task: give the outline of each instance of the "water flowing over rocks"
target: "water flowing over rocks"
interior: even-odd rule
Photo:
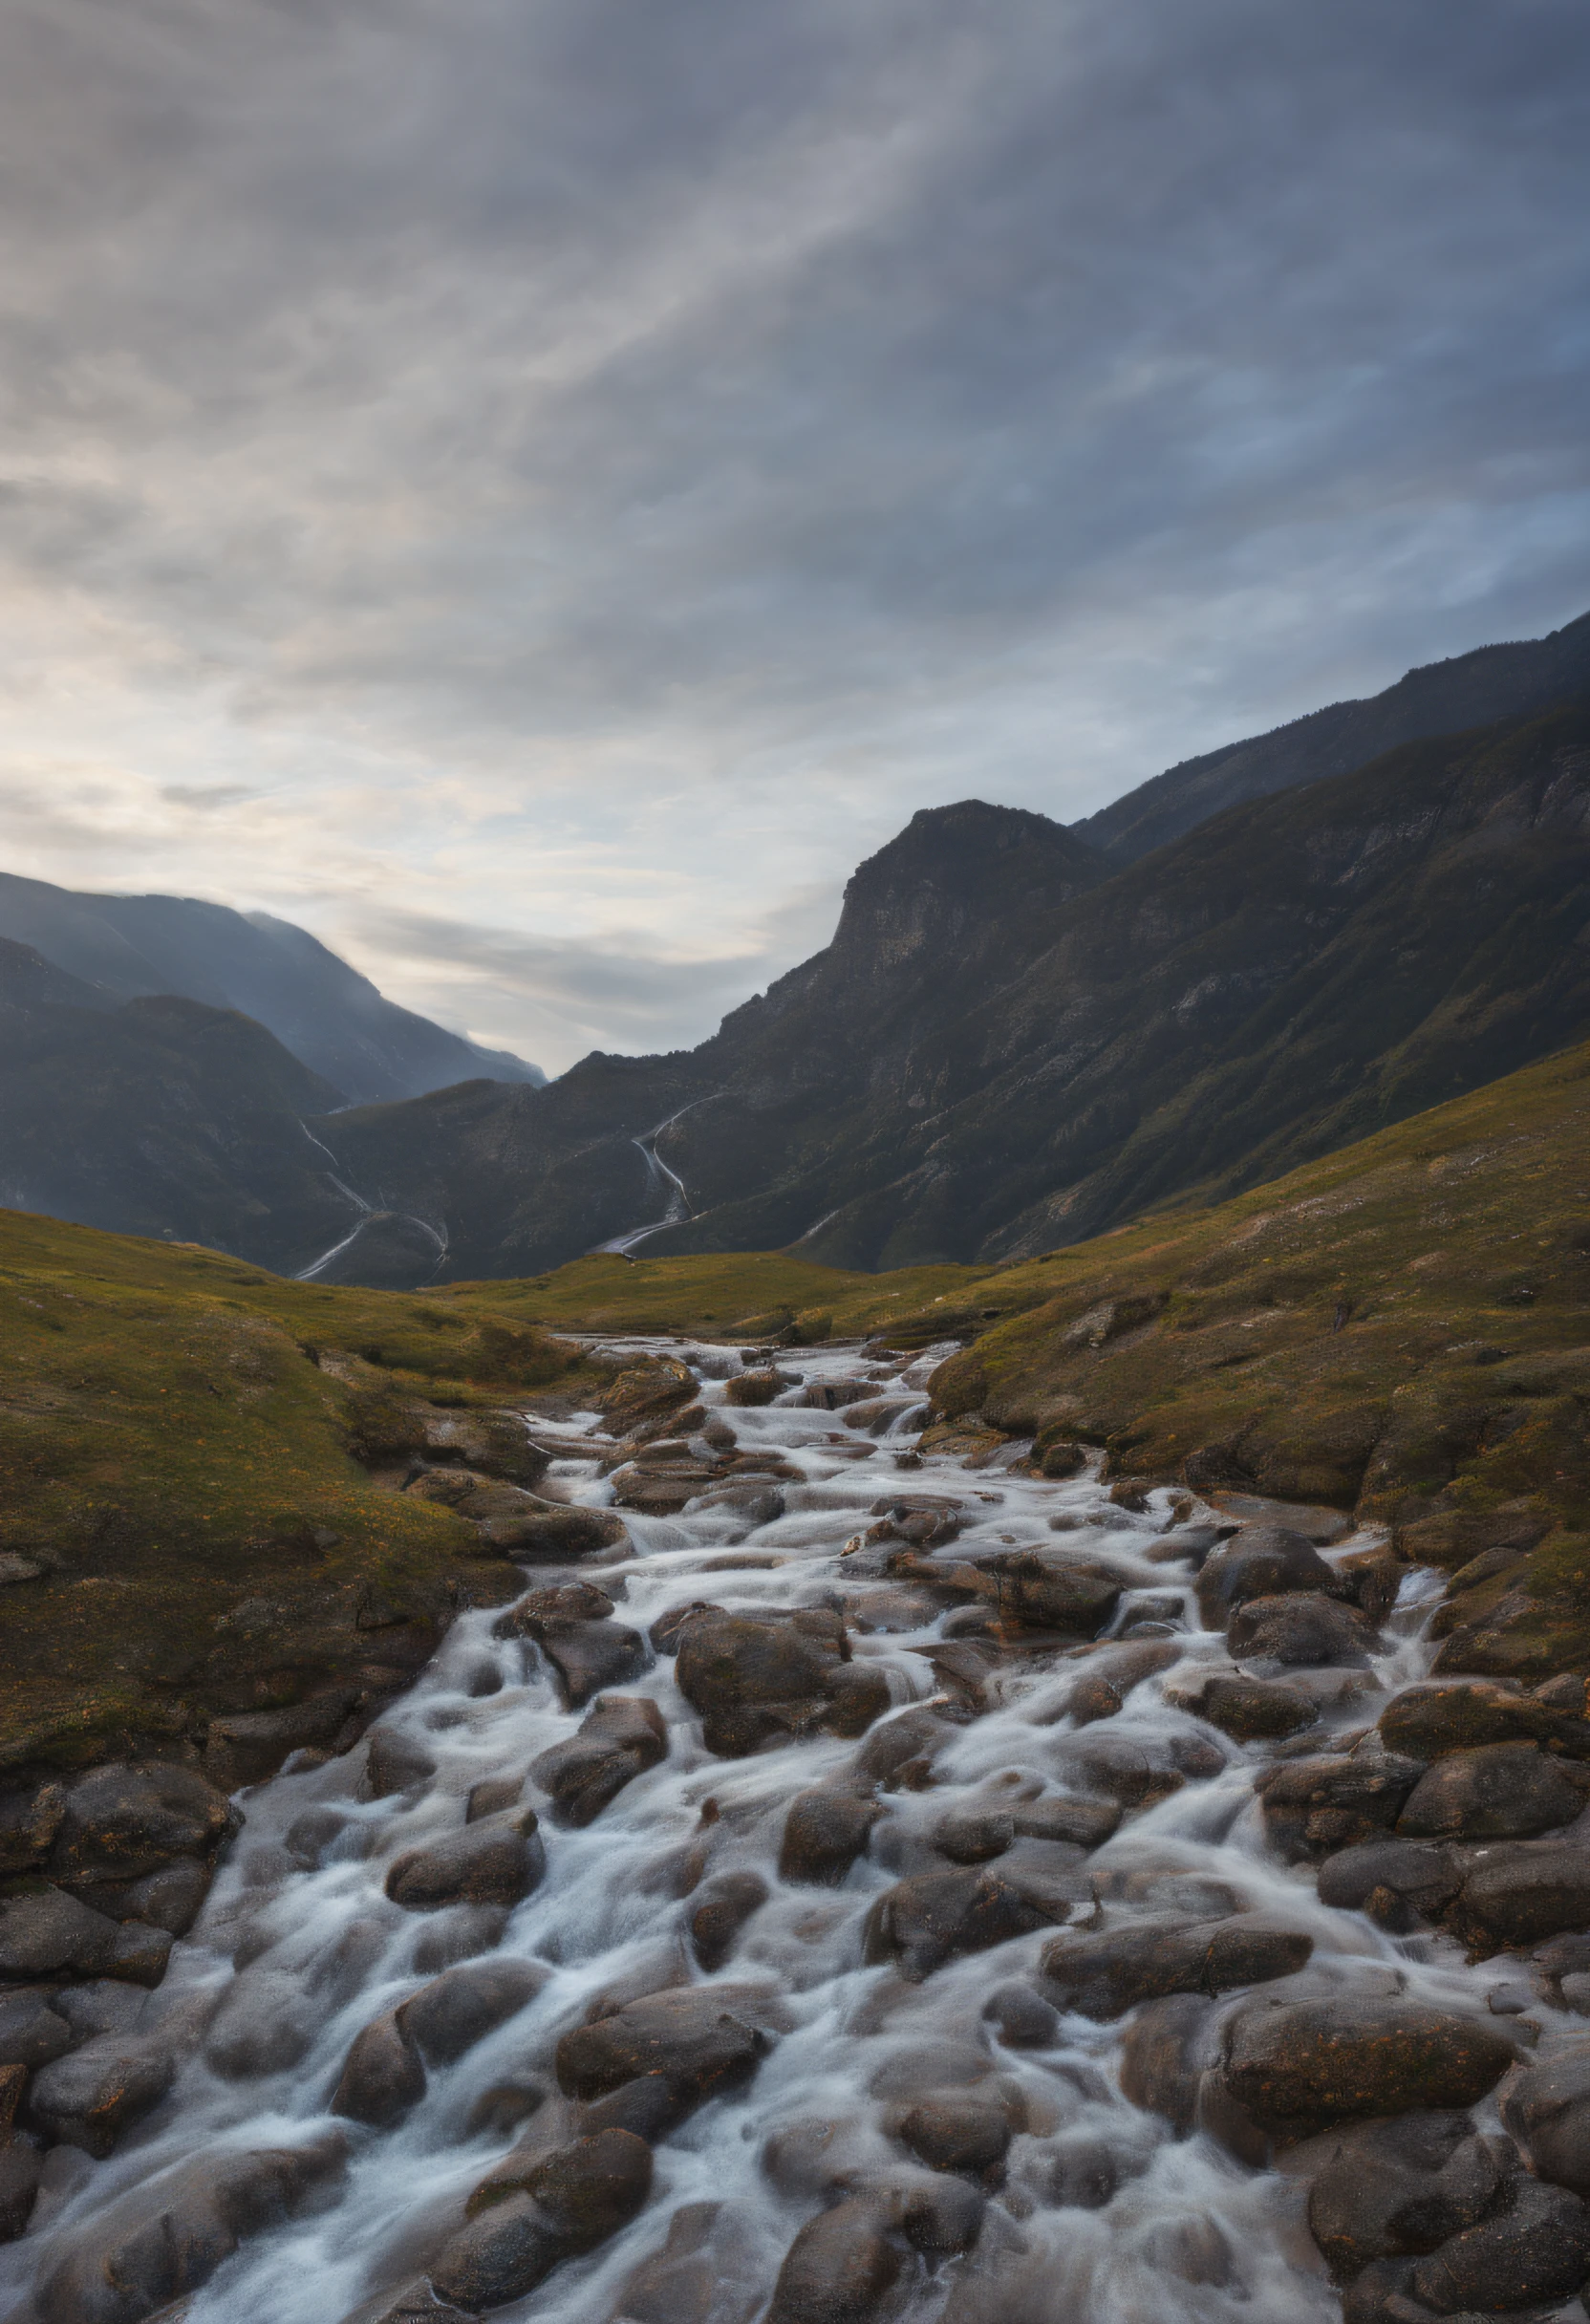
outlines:
[[[472,1517],[486,1554],[528,1568],[514,1603],[464,1611],[421,1678],[361,1735],[352,1697],[218,1719],[204,1767],[125,1763],[36,1786],[1,1814],[0,2028],[0,2318],[27,2324],[1386,2324],[1575,2317],[1590,2263],[1590,1736],[1581,1678],[1536,1687],[1429,1668],[1441,1582],[1330,1513],[1102,1478],[1096,1454],[1058,1434],[1033,1448],[977,1424],[923,1434],[926,1354],[835,1346],[756,1351],[634,1342],[596,1409],[541,1432],[500,1411],[440,1422],[406,1487]]]

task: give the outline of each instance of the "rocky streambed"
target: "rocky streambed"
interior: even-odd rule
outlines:
[[[355,1748],[313,1747],[233,1801],[195,1768],[103,1768],[23,1807],[47,1825],[0,1835],[38,1879],[0,1907],[0,2082],[17,2124],[0,2156],[3,2313],[20,2324],[455,2324],[482,2313],[555,2324],[1275,2324],[1574,2315],[1590,2251],[1590,1723],[1579,1676],[1534,1689],[1425,1672],[1439,1580],[1324,1514],[1218,1508],[1097,1472],[1037,1475],[1019,1443],[959,1458],[918,1439],[932,1365],[829,1347],[746,1361],[737,1349],[651,1345],[655,1363],[548,1437],[538,1495],[453,1464],[418,1464],[406,1489],[447,1500],[526,1569],[523,1597],[462,1616],[415,1686]]]

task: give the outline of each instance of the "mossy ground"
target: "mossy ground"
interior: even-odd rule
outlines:
[[[772,1336],[790,1322],[814,1337],[865,1335],[935,1302],[962,1304],[969,1285],[980,1281],[986,1270],[947,1262],[878,1275],[827,1267],[784,1252],[750,1252],[695,1257],[625,1259],[611,1254],[590,1255],[538,1278],[459,1286],[475,1306],[550,1327],[601,1332],[677,1332],[711,1337]]]

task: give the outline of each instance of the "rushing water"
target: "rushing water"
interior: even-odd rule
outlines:
[[[888,2312],[913,2324],[1306,2324],[1341,2313],[1302,2226],[1298,2186],[1126,2102],[1116,2077],[1122,2028],[1067,2015],[1049,2048],[1007,2049],[980,2014],[991,1989],[1033,1971],[1048,1931],[947,1965],[915,1988],[861,1960],[861,1924],[928,1825],[957,1805],[1055,1788],[1072,1722],[1053,1715],[1064,1684],[1087,1667],[1074,1656],[1012,1657],[995,1670],[986,1712],[958,1727],[935,1760],[931,1790],[890,1793],[870,1848],[837,1890],[780,1884],[775,1869],[784,1814],[793,1795],[849,1763],[858,1745],[827,1736],[732,1761],[709,1756],[666,1657],[625,1690],[654,1697],[669,1722],[670,1753],[582,1831],[544,1823],[548,1873],[500,1935],[467,1908],[412,1914],[386,1900],[382,1882],[396,1853],[457,1828],[472,1785],[511,1776],[575,1728],[533,1646],[494,1640],[492,1610],[462,1618],[422,1678],[383,1722],[420,1740],[439,1769],[420,1797],[359,1797],[362,1754],[277,1778],[246,1797],[247,1827],[146,2017],[198,2023],[214,2005],[290,2031],[297,2060],[273,2072],[224,2079],[196,2047],[169,2098],[103,2163],[56,2148],[33,2233],[0,2258],[0,2287],[20,2293],[71,2234],[112,2199],[197,2153],[302,2141],[332,2127],[324,2109],[355,2034],[440,1969],[487,1944],[549,1967],[540,1996],[451,2067],[432,2072],[425,2098],[397,2130],[349,2127],[351,2168],[335,2206],[246,2243],[182,2313],[193,2324],[334,2324],[372,2291],[402,2282],[454,2228],[464,2198],[519,2134],[470,2123],[485,2093],[519,2080],[552,2089],[551,2050],[599,1994],[634,1994],[694,1978],[672,1863],[707,1831],[714,1872],[753,1865],[773,1891],[719,1976],[781,1994],[784,2031],[748,2086],[706,2105],[658,2146],[652,2200],[624,2232],[498,2315],[546,2324],[609,2324],[627,2275],[657,2247],[680,2205],[721,2203],[712,2253],[720,2287],[712,2324],[741,2324],[761,2313],[784,2251],[823,2198],[789,2166],[775,2180],[764,2163],[769,2138],[816,2119],[853,2174],[900,2173],[908,2159],[887,2131],[900,2096],[981,2079],[1025,2120],[975,2251],[904,2277]],[[838,1603],[853,1622],[853,1654],[883,1668],[897,1705],[934,1698],[938,1683],[927,1655],[950,1619],[845,1548],[890,1493],[944,1493],[964,1504],[956,1555],[1064,1539],[1117,1567],[1128,1585],[1112,1629],[1148,1616],[1171,1624],[1184,1662],[1225,1666],[1223,1640],[1198,1630],[1191,1565],[1146,1558],[1172,1519],[1166,1492],[1139,1515],[1115,1507],[1096,1476],[1061,1483],[914,1455],[910,1411],[878,1440],[789,1393],[763,1409],[722,1409],[743,1448],[763,1448],[798,1467],[783,1516],[753,1532],[728,1508],[629,1521],[636,1556],[596,1571],[634,1628],[698,1597],[745,1611]],[[1128,1819],[1086,1861],[1109,1918],[1254,1907],[1278,1911],[1316,1940],[1307,1980],[1482,2009],[1489,1976],[1444,1939],[1399,1940],[1318,1902],[1311,1874],[1267,1855],[1250,1784],[1271,1751],[1231,1743],[1168,1702],[1156,1677],[1099,1734],[1217,1745],[1222,1766]],[[1361,1728],[1375,1716],[1380,1691],[1417,1678],[1434,1577],[1411,1575],[1386,1627],[1392,1650],[1368,1673],[1320,1673],[1327,1728]],[[1063,2164],[1086,2141],[1107,2149],[1117,2191],[1090,2208]],[[720,1407],[738,1351],[687,1346],[709,1406]],[[852,1347],[779,1358],[806,1382],[865,1369]],[[612,1497],[595,1460],[559,1462],[554,1487],[585,1503]],[[919,1390],[936,1358],[872,1366],[880,1392]]]

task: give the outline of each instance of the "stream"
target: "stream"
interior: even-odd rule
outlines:
[[[420,1679],[380,1722],[435,1772],[379,1798],[365,1797],[365,1751],[278,1776],[240,1797],[247,1823],[142,2023],[186,2027],[186,2061],[171,2092],[104,2162],[55,2148],[32,2232],[0,2253],[0,2289],[17,2324],[45,2313],[32,2297],[93,2224],[130,2193],[157,2219],[162,2174],[232,2151],[344,2138],[347,2169],[319,2206],[245,2238],[201,2288],[162,2313],[184,2324],[335,2324],[413,2280],[460,2225],[469,2192],[546,2117],[557,2120],[555,2046],[591,2015],[662,1989],[712,1981],[760,2026],[761,2062],[656,2137],[651,2194],[625,2227],[492,2315],[511,2324],[748,2324],[763,2315],[791,2240],[841,2192],[943,2187],[901,2141],[909,2107],[943,2092],[991,2100],[1009,2142],[981,2171],[975,2223],[906,2250],[874,2308],[830,2311],[924,2324],[1326,2324],[1343,2311],[1303,2224],[1300,2184],[1128,2101],[1120,2087],[1124,2022],[1049,2010],[1029,1982],[1060,1922],[941,1964],[916,1982],[863,1956],[869,1912],[898,1879],[937,1863],[945,1823],[1013,1815],[1038,1835],[1017,1842],[1084,1926],[1256,1910],[1313,1938],[1297,1990],[1390,1992],[1482,2014],[1505,1964],[1471,1966],[1446,1936],[1400,1937],[1318,1901],[1312,1866],[1283,1864],[1267,1849],[1252,1782],[1278,1747],[1234,1742],[1174,1703],[1193,1666],[1229,1668],[1224,1637],[1199,1627],[1190,1529],[1214,1514],[1163,1489],[1125,1508],[1091,1471],[1059,1482],[1014,1471],[1021,1446],[980,1469],[916,1452],[921,1389],[945,1350],[870,1363],[852,1345],[778,1353],[794,1385],[760,1409],[723,1402],[740,1350],[655,1340],[626,1343],[685,1357],[710,1417],[784,1471],[774,1502],[625,1517],[634,1550],[581,1564],[635,1631],[699,1599],[747,1614],[837,1608],[854,1666],[882,1674],[894,1707],[939,1706],[942,1738],[877,1788],[870,1841],[834,1887],[779,1876],[784,1820],[796,1795],[838,1781],[886,1731],[815,1734],[735,1758],[712,1754],[666,1651],[621,1689],[658,1706],[668,1750],[582,1829],[560,1826],[527,1769],[580,1727],[535,1644],[499,1635],[496,1608],[462,1615]],[[976,1625],[897,1574],[864,1539],[878,1511],[916,1496],[952,1502],[959,1532],[944,1560],[1062,1542],[1112,1570],[1124,1589],[1107,1633],[1164,1641],[1181,1659],[1132,1688],[1120,1711],[1084,1728],[1060,1709],[1091,1648],[989,1656],[975,1709],[964,1669]],[[412,2110],[386,2130],[331,2117],[327,2104],[359,2032],[453,1964],[482,1958],[536,1964],[536,1991],[452,2063],[431,2064]],[[458,1833],[474,1788],[490,1781],[540,1809],[547,1874],[509,1913],[469,1904],[408,1910],[384,1893],[395,1859]],[[1421,1637],[1441,1580],[1415,1569],[1381,1626],[1387,1649],[1367,1669],[1285,1675],[1318,1691],[1324,1729],[1357,1732],[1429,1663]],[[1043,1836],[1045,1807],[1088,1794],[1076,1752],[1107,1735],[1173,1783],[1092,1849]],[[766,1890],[708,1980],[687,1940],[700,1875],[756,1874]],[[576,1504],[611,1504],[592,1414],[563,1424],[547,1489]],[[906,1408],[863,1429],[802,1401],[806,1388],[860,1376]],[[637,2276],[682,2214],[674,2278]],[[1334,1561],[1372,1543],[1360,1533],[1324,1553]]]

